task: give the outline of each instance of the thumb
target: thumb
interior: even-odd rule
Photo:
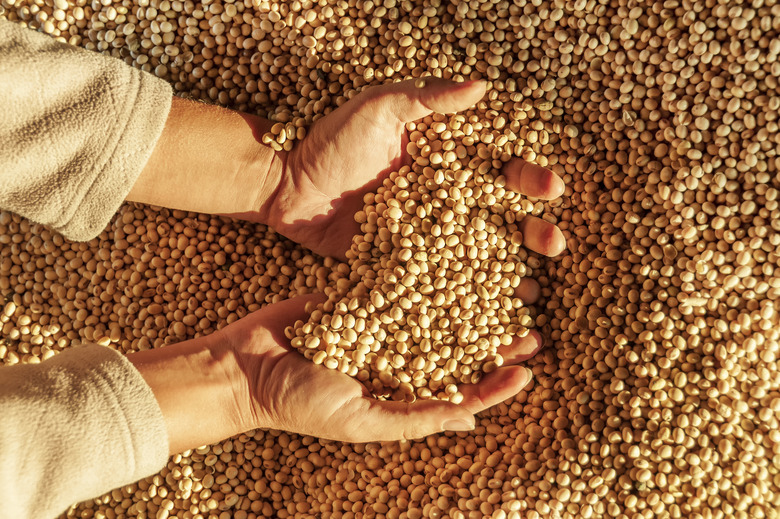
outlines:
[[[359,405],[362,425],[358,431],[354,431],[355,436],[366,436],[354,441],[389,441],[418,439],[426,436],[444,431],[469,431],[475,429],[475,416],[463,407],[449,402],[438,400],[421,400],[411,403],[392,401],[382,401],[369,397],[361,397]]]
[[[375,87],[366,92],[384,106],[389,116],[405,123],[425,117],[433,112],[444,113],[452,113],[462,111],[474,105],[485,95],[487,83],[479,80],[463,82],[458,82],[432,77],[407,80]]]

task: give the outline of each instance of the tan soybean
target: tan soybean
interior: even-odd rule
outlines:
[[[377,372],[397,374],[399,386],[421,398],[461,394],[451,375],[488,358],[512,333],[499,333],[479,312],[484,301],[511,315],[534,309],[534,326],[546,339],[546,348],[525,364],[534,370],[534,384],[478,417],[476,430],[396,443],[346,444],[283,432],[258,430],[177,455],[157,474],[72,507],[66,517],[284,518],[288,517],[505,518],[775,518],[780,507],[779,226],[780,8],[772,2],[539,0],[447,2],[438,0],[240,1],[147,0],[119,1],[7,0],[0,2],[0,16],[74,45],[109,55],[169,81],[178,94],[267,117],[273,124],[261,142],[278,149],[291,149],[310,125],[370,85],[430,76],[490,82],[485,100],[463,114],[431,117],[408,126],[412,164],[366,200],[365,223],[349,265],[316,257],[259,225],[126,204],[97,240],[73,244],[29,221],[0,211],[0,361],[6,365],[40,362],[84,339],[126,352],[161,346],[212,332],[262,306],[298,294],[327,290],[333,309],[311,360],[322,363],[334,357],[318,346],[347,329],[370,382]],[[559,225],[567,239],[567,252],[552,261],[524,252],[509,285],[527,275],[540,281],[543,296],[535,308],[518,307],[506,291],[506,257],[482,272],[470,263],[502,239],[522,249],[522,232],[501,237],[498,229],[515,223],[496,169],[512,155],[552,168],[568,185],[560,201],[517,200],[519,214],[534,214]],[[439,334],[450,329],[465,346],[480,346],[469,354],[461,344],[424,345],[417,329]],[[426,249],[453,253],[438,282]],[[436,199],[448,207],[422,227]],[[456,319],[474,326],[454,332]],[[431,392],[434,376],[446,384]]]

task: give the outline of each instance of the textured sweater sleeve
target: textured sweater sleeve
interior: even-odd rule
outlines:
[[[168,457],[168,444],[165,422],[153,393],[140,374],[126,358],[109,348],[91,345],[71,349],[37,365],[19,365],[0,368],[0,498],[4,517],[46,519],[61,513],[70,505],[155,473],[163,467]]]
[[[0,20],[0,85],[4,86],[0,100],[0,208],[11,211],[61,232],[65,237],[76,240],[90,240],[103,230],[126,196],[148,160],[161,133],[170,108],[173,89],[166,82],[113,58],[70,46],[6,20]]]

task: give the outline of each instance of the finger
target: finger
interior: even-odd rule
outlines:
[[[515,296],[522,300],[524,305],[528,305],[536,303],[539,299],[541,294],[541,288],[539,284],[536,280],[529,278],[523,278],[518,286],[515,290]]]
[[[566,246],[565,239],[562,232],[556,226],[537,217],[530,215],[526,215],[520,223],[520,230],[523,234],[524,244],[527,248],[550,257],[555,256],[563,252]]]
[[[525,337],[516,337],[511,344],[500,346],[496,352],[502,356],[504,366],[513,365],[527,360],[533,357],[543,347],[543,340],[540,334],[535,330],[531,330]]]
[[[532,373],[528,368],[517,366],[506,366],[498,369],[488,374],[478,383],[461,386],[460,391],[464,396],[464,400],[460,405],[470,412],[475,414],[501,402],[515,395],[525,387],[532,380]]]
[[[509,188],[530,197],[548,200],[554,199],[563,195],[565,187],[563,180],[554,173],[548,169],[520,158],[516,157],[505,164],[503,171]]]
[[[444,431],[467,431],[475,429],[475,419],[473,414],[461,406],[449,402],[437,400],[418,400],[412,403],[392,401],[381,401],[367,396],[355,400],[350,414],[357,418],[356,422],[362,425],[350,434],[351,441],[357,442],[406,440],[417,439]]]
[[[480,81],[457,82],[439,78],[427,77],[414,79],[378,86],[366,91],[370,97],[381,103],[387,110],[389,115],[403,122],[410,122],[426,116],[433,112],[444,113],[452,113],[464,110],[474,105],[484,96],[486,89],[486,82]]]
[[[293,322],[300,319],[306,320],[310,311],[307,305],[311,306],[312,310],[314,305],[324,302],[328,297],[322,293],[313,293],[293,297],[268,306],[263,310],[268,320],[272,321],[275,319],[279,319],[285,322]]]

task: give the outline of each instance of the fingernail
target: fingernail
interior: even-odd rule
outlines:
[[[533,372],[532,370],[526,367],[524,367],[526,374],[527,379],[525,384],[526,386],[532,381],[534,377]]]
[[[446,431],[451,431],[455,432],[462,431],[470,431],[475,429],[475,423],[465,420],[458,419],[456,420],[449,420],[445,422],[442,427]]]
[[[565,184],[563,180],[559,176],[553,172],[550,173],[554,176],[553,185],[553,189],[552,187],[553,194],[556,198],[562,196],[565,190]]]

